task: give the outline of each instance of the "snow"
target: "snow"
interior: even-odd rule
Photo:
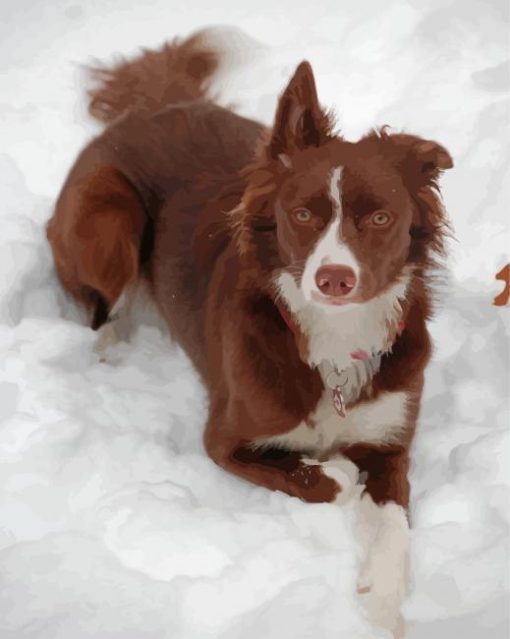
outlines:
[[[0,288],[0,636],[4,639],[115,638],[229,639],[262,637],[292,639],[345,637],[367,639],[386,636],[369,625],[354,596],[359,560],[351,506],[311,505],[249,485],[219,469],[205,456],[201,439],[207,397],[184,354],[153,326],[143,326],[129,342],[116,345],[107,364],[94,353],[94,334],[57,285],[43,228],[66,173],[78,150],[97,129],[85,114],[83,63],[127,53],[209,24],[229,24],[247,33],[226,30],[216,37],[232,50],[221,84],[224,103],[233,103],[242,113],[270,121],[277,96],[294,65],[306,56],[314,65],[322,103],[336,107],[343,133],[351,139],[375,125],[386,124],[441,141],[452,153],[457,167],[442,178],[445,205],[451,214],[457,239],[450,244],[449,275],[440,285],[440,309],[430,327],[437,347],[427,374],[425,396],[413,458],[412,591],[404,606],[410,639],[454,637],[504,639],[508,634],[509,309],[490,304],[502,287],[493,276],[509,259],[509,88],[508,4],[504,1],[452,0],[421,2],[409,0],[303,3],[178,2],[162,0],[140,3],[112,0],[71,1],[3,0],[0,10],[1,215]]]

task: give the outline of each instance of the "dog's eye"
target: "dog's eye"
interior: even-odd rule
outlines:
[[[300,223],[304,224],[310,222],[312,219],[312,213],[307,209],[304,208],[294,209],[293,214],[296,220]]]
[[[380,210],[373,213],[370,219],[371,224],[378,227],[383,226],[389,223],[391,219],[391,217],[386,211]]]

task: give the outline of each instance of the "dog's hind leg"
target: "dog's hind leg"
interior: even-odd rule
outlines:
[[[125,317],[129,312],[128,304],[126,300],[127,294],[125,290],[109,312],[106,305],[99,300],[93,317],[92,328],[97,331],[97,338],[94,347],[94,352],[98,354],[101,361],[108,361],[108,349],[129,336],[122,330],[125,321]],[[106,317],[103,315],[106,310]]]
[[[58,202],[55,213],[48,225],[47,233],[52,249],[57,272],[64,287],[91,312],[91,326],[96,330],[106,323],[111,312],[124,290],[139,278],[139,255],[146,218],[145,212],[138,193],[123,174],[112,166],[102,166],[89,171],[86,175],[71,181],[66,185]]]

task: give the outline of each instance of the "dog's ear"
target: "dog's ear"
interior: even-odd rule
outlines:
[[[437,142],[423,139],[419,137],[405,134],[396,134],[389,137],[397,156],[397,162],[404,180],[409,189],[415,204],[411,233],[414,243],[414,256],[417,260],[424,259],[425,251],[427,246],[432,247],[437,253],[444,253],[444,240],[449,231],[449,224],[439,196],[438,178],[442,171],[453,168],[453,161],[448,151]]]
[[[299,65],[279,100],[270,142],[268,148],[269,156],[273,159],[281,159],[284,164],[289,161],[287,155],[293,151],[300,150],[313,146],[317,147],[332,138],[332,123],[331,118],[320,106],[318,99],[312,67],[309,62],[303,61]]]
[[[399,149],[400,163],[401,167],[410,179],[421,184],[434,183],[442,171],[453,167],[453,159],[447,150],[441,145],[435,141],[427,140],[415,136],[404,134],[391,135],[392,143]]]

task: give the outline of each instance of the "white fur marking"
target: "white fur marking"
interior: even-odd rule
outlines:
[[[330,192],[331,198],[335,206],[336,212],[340,218],[341,217],[342,211],[341,205],[340,188],[340,181],[342,173],[342,167],[338,167],[332,171],[330,186]]]
[[[332,170],[329,187],[330,195],[334,208],[330,223],[325,232],[307,259],[301,282],[301,290],[305,299],[309,301],[312,299],[312,292],[322,295],[315,282],[315,274],[320,267],[327,264],[343,265],[351,267],[358,280],[360,273],[360,266],[354,255],[347,244],[341,239],[342,211],[340,184],[342,172],[342,168],[338,167]]]
[[[146,285],[140,281],[125,288],[109,314],[111,320],[99,328],[97,335],[97,339],[93,349],[102,362],[108,361],[111,348],[121,341],[129,341],[130,337],[134,334],[140,325],[154,326],[164,334],[168,334],[168,329],[153,300]]]
[[[334,408],[330,388],[325,390],[314,412],[309,417],[313,427],[304,422],[299,423],[293,430],[283,434],[258,440],[256,444],[261,446],[280,447],[293,450],[310,452],[318,456],[339,446],[365,443],[377,445],[397,443],[406,426],[407,416],[407,394],[403,392],[387,392],[382,394],[375,400],[361,402],[348,409],[345,417],[339,417]]]
[[[341,222],[339,216],[334,216],[324,235],[319,241],[312,252],[307,259],[301,281],[301,292],[305,300],[309,302],[312,300],[312,292],[322,295],[315,282],[315,276],[318,269],[322,266],[328,264],[345,265],[351,267],[354,272],[357,279],[359,279],[360,269],[359,265],[350,248],[340,240],[340,232]]]
[[[327,460],[321,462],[317,460],[305,458],[302,460],[305,465],[320,465],[323,473],[327,476],[331,478],[339,485],[341,489],[336,498],[334,503],[339,504],[345,504],[356,492],[361,493],[362,487],[358,485],[359,472],[357,467],[353,462],[341,455],[337,455]]]
[[[363,561],[358,584],[358,591],[363,593],[362,601],[367,610],[369,619],[373,624],[389,630],[396,639],[404,636],[404,623],[400,610],[407,592],[409,565],[409,527],[403,508],[392,502],[378,507],[367,493],[360,501],[358,507],[356,532],[361,541],[363,549]]]
[[[364,303],[336,307],[320,306],[308,300],[292,275],[284,273],[279,276],[277,283],[282,296],[285,300],[293,316],[308,339],[310,365],[317,366],[324,362],[329,362],[340,370],[352,365],[351,353],[357,350],[363,350],[369,353],[376,353],[387,350],[388,326],[396,326],[402,315],[401,301],[405,298],[411,274],[405,271],[392,287],[385,292]]]

